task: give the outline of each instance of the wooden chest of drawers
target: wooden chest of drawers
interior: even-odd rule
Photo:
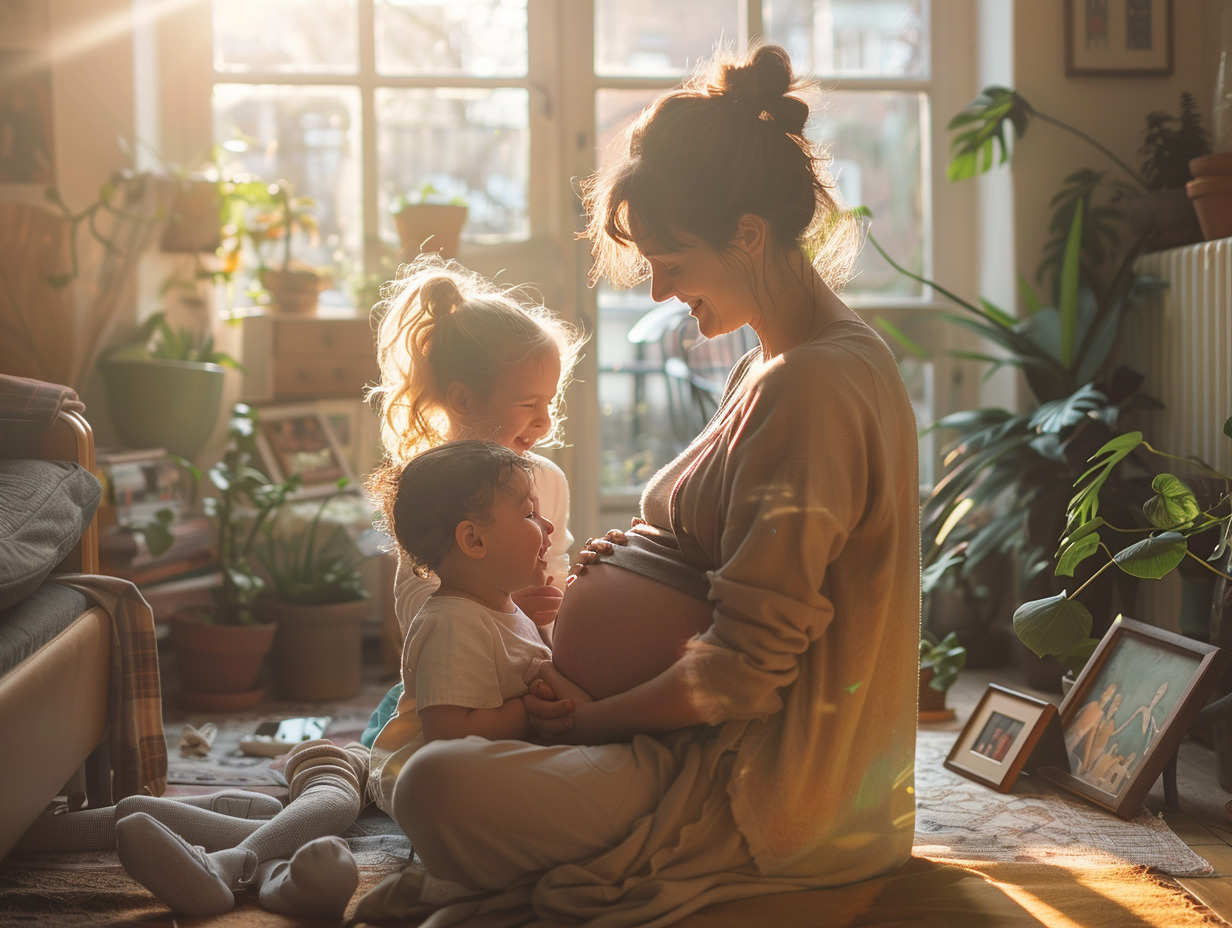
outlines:
[[[378,376],[374,333],[367,318],[329,318],[282,316],[253,316],[243,320],[241,362],[245,368],[242,378],[242,400],[253,403],[326,397],[361,398],[365,384],[375,383]]]

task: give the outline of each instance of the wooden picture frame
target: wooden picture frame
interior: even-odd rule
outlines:
[[[1228,654],[1214,646],[1118,615],[1059,708],[1069,770],[1047,765],[1037,771],[1042,777],[1122,817],[1132,818],[1190,727],[1227,662]]]
[[[1009,791],[1051,721],[1057,717],[1057,707],[1052,703],[990,683],[944,762],[946,768],[1004,793]]]
[[[1065,72],[1067,76],[1164,76],[1172,73],[1174,65],[1173,0],[1065,0]]]
[[[256,443],[261,456],[263,468],[271,479],[281,481],[295,473],[301,474],[302,486],[292,497],[296,499],[324,495],[336,490],[341,479],[354,483],[354,475],[345,455],[323,413],[312,403],[256,407],[258,417]]]

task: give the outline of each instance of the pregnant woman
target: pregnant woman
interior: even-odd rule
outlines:
[[[653,297],[685,301],[705,337],[751,325],[761,344],[735,367],[715,418],[680,456],[649,481],[640,519],[619,545],[593,544],[558,613],[553,658],[524,700],[546,744],[471,739],[432,742],[413,757],[395,786],[396,815],[423,862],[374,890],[360,905],[359,917],[429,915],[433,925],[530,906],[539,918],[567,923],[603,917],[604,925],[666,924],[710,903],[767,893],[852,882],[894,870],[910,856],[919,620],[919,503],[915,421],[895,360],[885,344],[835,294],[851,267],[855,230],[836,204],[822,163],[802,134],[809,111],[785,51],[768,45],[740,58],[722,53],[682,88],[656,99],[585,189],[597,273],[621,285],[651,277]]]

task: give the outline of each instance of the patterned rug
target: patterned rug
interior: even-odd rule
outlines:
[[[1130,823],[1057,792],[1051,786],[1020,777],[1013,794],[1004,795],[945,770],[942,763],[957,733],[922,730],[918,738],[916,859],[894,875],[848,888],[790,894],[712,907],[685,920],[680,928],[733,928],[755,924],[813,928],[821,911],[833,926],[929,925],[978,924],[1002,928],[1145,925],[1167,928],[1216,924],[1212,915],[1161,874],[1188,875],[1211,872],[1210,867],[1161,822],[1145,812]],[[35,925],[62,928],[184,928],[188,924],[218,928],[308,928],[321,922],[273,915],[262,910],[250,893],[239,893],[234,912],[204,920],[177,919],[125,874],[113,851],[77,854],[12,856],[0,865],[0,928]],[[329,707],[280,704],[275,711],[223,721],[208,763],[188,762],[175,749],[185,718],[168,718],[172,770],[183,784],[168,791],[196,792],[225,785],[256,785],[266,791],[280,782],[268,759],[233,757],[233,745],[264,718],[329,714],[337,721],[326,734],[347,739],[365,723],[371,692],[352,702]],[[345,835],[361,867],[361,892],[404,867],[411,853],[409,842],[388,817],[370,808]]]
[[[1097,867],[1126,863],[1150,868],[1174,876],[1191,876],[1212,873],[1214,868],[1175,835],[1166,823],[1145,809],[1129,822],[1069,795],[1038,779],[1020,775],[1011,793],[1005,795],[950,771],[942,765],[957,736],[955,732],[922,730],[918,733],[916,770],[917,808],[915,855],[936,859],[1049,863],[1070,867]]]

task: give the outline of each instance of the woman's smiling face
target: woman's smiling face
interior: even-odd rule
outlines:
[[[687,304],[703,336],[710,338],[735,331],[752,320],[756,305],[750,286],[750,277],[739,268],[740,252],[725,255],[694,235],[678,234],[679,247],[669,251],[651,240],[635,239],[635,243],[651,268],[651,296],[658,303],[673,297]]]

